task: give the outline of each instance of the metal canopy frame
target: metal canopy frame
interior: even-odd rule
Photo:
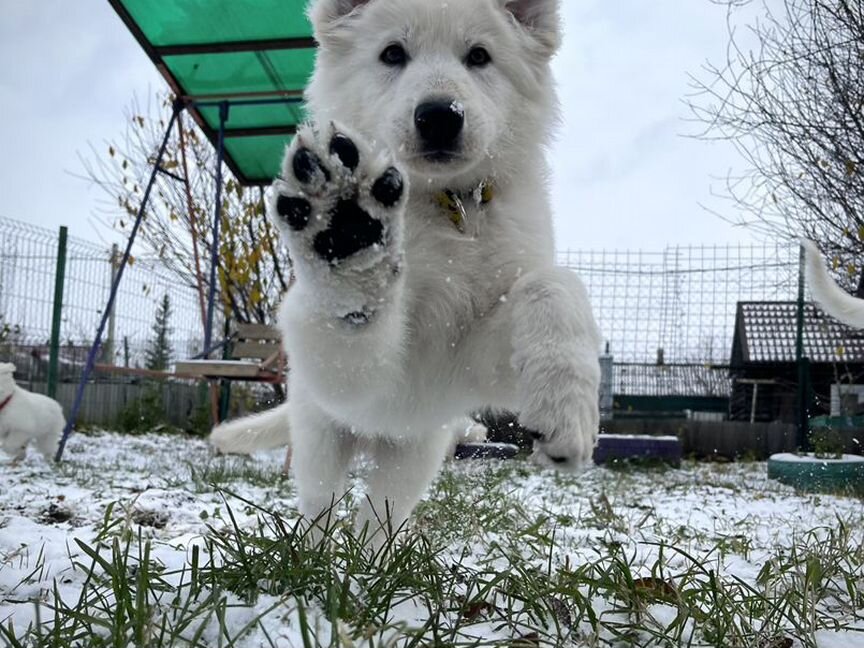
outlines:
[[[187,180],[162,167],[171,134],[178,125],[181,112],[187,111],[217,151],[216,182],[216,195],[212,226],[213,243],[211,249],[208,293],[204,337],[204,351],[199,357],[207,359],[225,343],[213,340],[221,214],[222,172],[224,162],[240,183],[249,186],[269,184],[273,178],[247,177],[226,149],[226,139],[249,137],[292,135],[297,131],[294,125],[232,128],[228,125],[231,109],[235,107],[277,105],[298,105],[303,103],[302,91],[253,92],[189,95],[162,57],[193,54],[251,52],[308,49],[317,47],[312,37],[232,41],[202,44],[153,45],[126,9],[121,0],[107,0],[165,79],[175,96],[171,117],[168,123],[123,254],[113,280],[108,299],[97,328],[55,458],[61,461],[68,439],[75,427],[86,387],[93,373],[105,330],[144,215],[157,178],[161,174],[181,183]],[[218,128],[212,128],[200,111],[205,108],[218,109]]]
[[[232,105],[258,105],[262,103],[287,103],[299,101],[295,96],[281,99],[253,99],[225,100],[217,102],[196,102],[177,97],[172,106],[172,114],[167,126],[158,152],[122,257],[112,282],[108,300],[104,309],[79,382],[74,399],[54,461],[61,461],[69,437],[74,429],[83,400],[84,392],[93,372],[107,324],[114,306],[125,269],[128,265],[132,250],[156,180],[160,174],[179,182],[186,182],[184,178],[164,169],[162,165],[172,132],[178,126],[180,114],[185,110],[190,112],[197,106],[215,106],[219,108],[220,126],[215,133],[217,157],[216,170],[216,195],[212,226],[213,243],[211,249],[206,319],[204,335],[204,350],[198,357],[206,359],[214,352],[222,347],[224,342],[214,342],[212,336],[215,316],[216,276],[218,265],[218,254],[220,238],[222,177],[223,163],[227,163],[224,144],[229,131],[226,127]]]
[[[231,106],[276,104],[303,105],[302,91],[288,90],[284,91],[207,94],[189,94],[170,69],[163,57],[199,54],[214,54],[316,49],[317,44],[313,37],[281,38],[164,45],[153,45],[121,0],[107,0],[113,9],[164,78],[175,97],[183,100],[187,111],[214,147],[220,148],[220,138],[240,138],[283,135],[290,136],[296,134],[296,126],[274,126],[231,128],[221,124],[219,129],[212,128],[199,110],[205,107],[217,107],[227,101]],[[245,186],[262,186],[270,183],[273,177],[253,177],[246,174],[229,152],[223,151],[224,161],[237,180]]]

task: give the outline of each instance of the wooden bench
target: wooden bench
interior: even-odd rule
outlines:
[[[258,324],[238,324],[235,333],[231,336],[229,353],[231,359],[223,360],[189,360],[176,363],[175,374],[210,379],[221,379],[257,382],[276,383],[284,381],[285,360],[281,345],[281,335],[275,327]]]

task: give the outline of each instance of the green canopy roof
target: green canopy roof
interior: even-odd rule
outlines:
[[[225,160],[235,175],[244,184],[268,184],[278,172],[284,146],[304,118],[302,94],[313,69],[316,47],[306,15],[306,0],[108,0],[176,94],[187,100],[190,113],[215,146],[218,140],[220,101],[230,101],[230,108],[225,133]]]

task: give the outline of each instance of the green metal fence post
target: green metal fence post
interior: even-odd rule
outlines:
[[[808,449],[809,443],[809,359],[805,358],[803,341],[804,323],[805,272],[806,253],[805,248],[801,245],[799,257],[799,273],[797,307],[796,336],[797,393],[797,444],[799,448]]]
[[[52,323],[47,383],[47,395],[51,398],[56,398],[58,380],[60,331],[62,315],[66,260],[68,231],[66,226],[61,226],[59,232],[54,291]]]

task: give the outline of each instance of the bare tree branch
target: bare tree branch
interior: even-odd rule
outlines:
[[[688,101],[694,123],[700,124],[699,138],[730,141],[741,156],[744,169],[727,177],[724,195],[738,212],[733,222],[776,236],[793,237],[805,236],[818,242],[848,285],[864,291],[862,260],[864,256],[864,3],[860,0],[760,0],[709,0],[727,7],[729,37],[726,61],[722,66],[708,64],[691,78],[694,91]],[[759,16],[743,37],[735,27],[742,8],[759,8]]]
[[[212,221],[214,212],[216,155],[211,145],[191,120],[179,120],[183,141],[177,132],[170,140],[163,166],[168,171],[185,179],[184,183],[160,173],[141,226],[139,240],[147,255],[156,257],[182,283],[207,291],[208,274],[196,266],[196,258],[210,259],[212,247]],[[224,316],[247,322],[270,323],[280,296],[287,288],[285,277],[290,275],[289,257],[279,244],[279,238],[264,214],[264,191],[244,189],[226,168],[222,202],[221,237],[217,267],[219,304]],[[170,114],[171,97],[152,97],[145,108],[134,100],[127,112],[128,126],[123,138],[105,144],[104,150],[91,147],[90,155],[82,159],[84,177],[101,190],[105,199],[100,207],[106,220],[115,229],[128,232],[137,210]]]

